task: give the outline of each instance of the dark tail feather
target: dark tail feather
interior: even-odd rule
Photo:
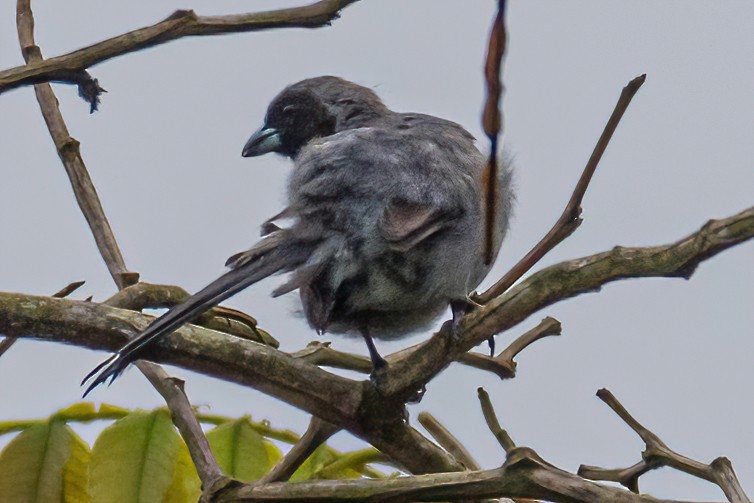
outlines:
[[[132,361],[138,359],[138,354],[156,339],[167,335],[221,302],[253,284],[281,270],[288,270],[302,262],[308,254],[299,249],[297,253],[287,253],[279,247],[256,260],[245,264],[236,269],[229,271],[181,304],[174,307],[155,320],[139,335],[130,341],[114,355],[91,371],[82,381],[82,385],[94,377],[86,391],[84,397],[96,387],[109,379],[110,383],[118,377]]]

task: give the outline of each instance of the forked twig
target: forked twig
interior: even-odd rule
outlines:
[[[749,503],[750,501],[739,482],[729,459],[724,457],[718,457],[709,464],[705,464],[677,453],[668,447],[657,435],[640,424],[625,408],[609,390],[603,388],[597,392],[597,396],[611,408],[625,423],[641,437],[645,444],[646,448],[642,455],[643,460],[630,467],[621,469],[607,469],[584,465],[579,468],[578,474],[583,477],[594,480],[606,480],[620,483],[635,493],[639,492],[638,481],[639,477],[649,471],[663,466],[667,466],[718,485],[731,503]]]
[[[581,203],[592,177],[603,154],[624,113],[638,90],[646,80],[646,73],[629,82],[623,89],[613,112],[605,127],[579,180],[561,216],[547,234],[507,273],[496,283],[486,291],[475,299],[481,303],[485,303],[502,294],[536,264],[540,259],[577,229],[581,222]]]
[[[316,416],[312,416],[308,429],[300,439],[291,449],[270,471],[257,481],[257,484],[265,484],[273,482],[287,481],[290,477],[318,447],[324,443],[333,435],[338,432],[341,428]]]
[[[122,289],[138,281],[138,274],[129,272],[105,214],[94,186],[79,151],[79,142],[71,138],[59,108],[57,99],[49,83],[34,85],[40,108],[53,140],[70,179],[75,196],[94,236],[98,248],[118,288]],[[135,364],[166,400],[175,424],[186,442],[205,491],[213,490],[222,479],[222,474],[181,385],[177,385],[158,365],[142,361]],[[38,63],[42,61],[41,51],[34,43],[34,20],[30,0],[17,0],[17,25],[19,41],[26,63]]]

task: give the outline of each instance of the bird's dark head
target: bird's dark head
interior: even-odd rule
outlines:
[[[310,90],[289,87],[276,97],[269,106],[266,115],[264,125],[249,138],[242,151],[243,157],[250,157],[262,155],[271,152],[276,152],[289,157],[295,157],[303,146],[313,139],[330,135],[335,132],[336,119],[322,99]]]
[[[366,126],[376,117],[391,113],[374,92],[367,88],[338,77],[323,76],[303,80],[287,87],[271,103],[268,108],[264,126],[249,139],[244,147],[242,156],[247,157],[257,156],[270,152],[275,152],[294,158],[301,148],[314,138],[323,137],[345,130]]]

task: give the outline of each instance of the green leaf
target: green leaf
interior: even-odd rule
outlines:
[[[0,453],[0,493],[2,500],[15,503],[47,503],[63,501],[64,470],[71,453],[75,435],[69,427],[60,421],[52,421],[31,426],[15,437]]]
[[[323,469],[327,465],[336,460],[337,458],[333,451],[325,444],[319,446],[301,466],[294,473],[290,478],[291,483],[292,482],[308,480],[314,477],[315,474]]]
[[[90,472],[90,490],[94,502],[141,503],[161,502],[165,499],[172,484],[181,442],[168,414],[163,408],[151,412],[135,411],[103,430],[93,447]]]
[[[275,463],[283,456],[276,446],[266,439],[254,429],[248,417],[244,417],[237,420],[221,424],[207,433],[207,438],[221,468],[227,475],[243,482],[249,482],[257,480],[270,470]]]
[[[71,452],[63,471],[63,501],[66,503],[91,503],[91,497],[88,490],[89,482],[89,464],[91,457],[91,452],[87,443],[72,431]]]

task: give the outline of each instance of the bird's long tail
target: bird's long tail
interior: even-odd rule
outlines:
[[[118,377],[130,363],[136,360],[146,347],[157,339],[169,334],[184,324],[196,318],[207,310],[251,285],[279,271],[292,269],[306,259],[305,250],[293,247],[279,246],[277,247],[266,247],[261,255],[240,265],[224,274],[184,302],[174,307],[148,325],[142,333],[130,341],[116,353],[92,370],[82,381],[82,385],[93,378],[85,393],[84,397],[95,388],[109,379],[110,383]]]

